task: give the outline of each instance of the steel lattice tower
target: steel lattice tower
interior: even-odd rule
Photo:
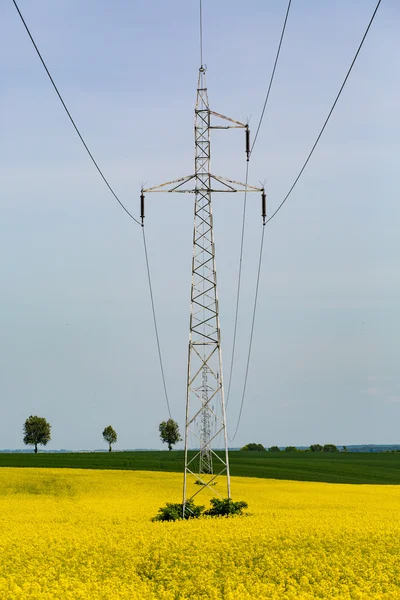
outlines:
[[[211,420],[213,409],[208,411],[209,397],[209,391],[213,391],[208,385],[208,368],[205,364],[202,371],[202,385],[201,389],[202,399],[202,408],[204,408],[201,413],[200,438],[199,474],[213,474],[213,467],[211,443],[212,434],[211,433]]]
[[[205,77],[205,67],[201,66],[199,71],[195,112],[195,173],[148,189],[141,189],[141,218],[144,223],[144,194],[148,192],[168,192],[191,193],[195,195],[194,212],[191,299],[188,356],[185,428],[185,458],[183,492],[184,511],[187,500],[207,488],[217,495],[224,495],[214,486],[220,476],[226,476],[226,495],[231,498],[228,447],[224,395],[220,328],[212,207],[212,192],[262,192],[264,214],[265,210],[265,190],[211,174],[210,169],[210,130],[216,129],[244,128],[246,132],[246,151],[248,160],[250,152],[249,130],[247,125],[229,118],[210,110]],[[197,491],[192,494],[188,493],[190,475],[199,485]],[[216,125],[211,123],[212,116],[225,123]],[[194,452],[189,452],[189,448],[194,448]]]

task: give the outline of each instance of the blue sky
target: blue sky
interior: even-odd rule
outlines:
[[[0,254],[1,298],[0,327],[0,448],[22,447],[22,423],[31,413],[46,417],[52,425],[53,439],[48,448],[101,448],[103,427],[111,423],[119,434],[118,448],[159,447],[158,424],[167,414],[157,356],[140,228],[120,209],[89,160],[49,82],[11,1],[0,4],[1,51],[0,56],[0,167],[1,189]],[[267,227],[254,344],[242,421],[234,446],[254,441],[270,445],[325,443],[398,443],[400,410],[400,317],[398,164],[400,83],[397,75],[400,5],[394,0],[383,0],[357,63],[316,152],[286,205]],[[152,185],[193,172],[193,116],[199,60],[198,1],[135,2],[20,0],[19,6],[63,96],[86,141],[122,201],[138,216],[141,182]],[[361,39],[376,3],[369,0],[326,2],[293,0],[280,60],[267,111],[250,164],[250,183],[265,182],[270,215],[286,194],[316,138]],[[211,109],[237,119],[249,118],[254,131],[261,111],[287,4],[279,0],[204,1],[204,51]],[[161,342],[173,417],[184,426],[193,206],[191,196],[156,195],[147,198],[146,228]],[[225,378],[227,383],[232,339],[243,197],[223,195],[213,199]],[[248,345],[261,226],[259,197],[249,197],[235,371],[228,411],[228,427],[232,432],[237,422]],[[212,172],[244,181],[245,163],[243,131],[212,132]]]

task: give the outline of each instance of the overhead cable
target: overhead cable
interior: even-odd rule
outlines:
[[[361,49],[374,19],[380,4],[382,0],[378,0],[377,4],[364,34],[348,71],[338,93],[319,134],[302,168],[288,193],[280,205],[266,222],[267,224],[274,217],[286,201],[302,174],[323,133],[333,111],[347,81]],[[256,288],[255,298],[253,311],[252,324],[248,353],[245,378],[238,421],[233,438],[228,438],[232,442],[235,438],[240,424],[245,396],[253,339],[254,326],[256,313],[259,286],[264,239],[264,227],[261,240]]]
[[[291,5],[291,0],[289,0],[287,8],[283,26],[277,51],[273,68],[267,92],[261,115],[257,128],[255,136],[252,144],[250,154],[252,153],[257,139],[264,116],[268,101],[271,89],[275,74],[284,35]]]
[[[54,89],[66,112],[75,130],[88,154],[101,177],[115,199],[130,218],[139,225],[141,224],[128,210],[121,201],[113,189],[103,173],[85,141],[67,107],[65,102],[62,97],[36,44],[20,10],[15,0],[12,0],[22,22],[28,34],[30,39]]]
[[[35,42],[16,2],[13,0],[16,9],[36,51],[49,78],[68,116],[74,128],[92,161],[103,180],[114,197],[129,217],[139,225],[140,223],[128,210],[120,200],[104,175],[89,149],[67,107],[53,79]],[[162,378],[166,401],[170,418],[171,418],[171,413],[165,378],[165,377],[159,339],[156,315],[154,303],[151,278],[144,228],[142,228],[145,257],[152,309],[156,338],[159,359]]]
[[[230,366],[229,378],[227,395],[226,408],[228,407],[230,396],[235,355],[237,331],[239,307],[242,268],[243,252],[244,243],[245,221],[246,217],[247,195],[247,190],[249,167],[249,161],[247,161],[246,166],[245,189],[244,195],[243,212],[242,221],[241,240],[238,275],[238,280],[236,298],[235,316],[234,323],[234,329],[232,347]]]
[[[365,40],[376,14],[380,4],[381,4],[381,0],[379,0],[360,43],[356,53],[353,59],[342,84],[331,108],[318,136],[309,153],[300,171],[291,187],[281,203],[273,213],[267,220],[266,223],[270,222],[280,210],[290,195],[299,180],[307,165],[323,133],[334,110],[347,81]]]
[[[154,300],[153,293],[151,276],[146,242],[145,231],[144,227],[142,227],[143,241],[145,257],[148,279],[150,295],[152,310],[156,340],[157,344],[160,367],[166,401],[170,418],[172,418],[167,390],[166,382],[161,351],[157,322]]]
[[[249,159],[246,165],[246,180],[245,178],[246,188],[244,194],[243,210],[240,251],[238,275],[238,281],[236,297],[236,302],[233,339],[228,388],[226,406],[227,408],[229,402],[234,364],[237,330],[240,294],[241,286],[241,279],[243,255],[245,226],[247,201],[247,188],[249,169]],[[291,5],[291,0],[289,0],[282,29],[277,51],[268,87],[267,92],[262,111],[256,131],[255,137],[252,144],[250,152],[250,157],[255,145],[265,113],[279,57]]]
[[[202,0],[199,0],[199,13],[200,39],[200,65],[202,68],[203,64],[203,39],[202,20]]]
[[[253,310],[251,329],[248,353],[247,357],[246,366],[245,376],[242,394],[240,409],[237,423],[236,428],[234,434],[232,438],[229,437],[229,441],[232,442],[236,437],[241,419],[243,408],[247,384],[251,354],[254,331],[256,313],[259,287],[262,261],[264,240],[265,228],[263,225],[261,240],[258,264],[258,268],[257,275],[255,295]]]

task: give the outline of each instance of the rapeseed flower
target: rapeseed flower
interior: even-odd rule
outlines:
[[[232,478],[233,498],[248,501],[250,516],[227,518],[206,518],[168,523],[151,522],[159,507],[167,502],[181,502],[182,475],[174,473],[53,469],[23,469],[1,468],[0,476],[0,598],[7,600],[112,600],[234,600],[281,599],[290,600],[339,599],[400,600],[400,486],[349,485]],[[208,505],[207,491],[199,495],[198,503]]]

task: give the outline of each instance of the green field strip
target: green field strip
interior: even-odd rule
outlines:
[[[318,482],[367,484],[400,484],[400,453],[315,453],[293,452],[272,453],[231,451],[230,456],[231,475],[235,476]],[[128,452],[58,453],[28,453],[0,453],[0,467],[30,467],[100,469],[161,471],[168,472],[183,472],[184,451],[126,451]]]

